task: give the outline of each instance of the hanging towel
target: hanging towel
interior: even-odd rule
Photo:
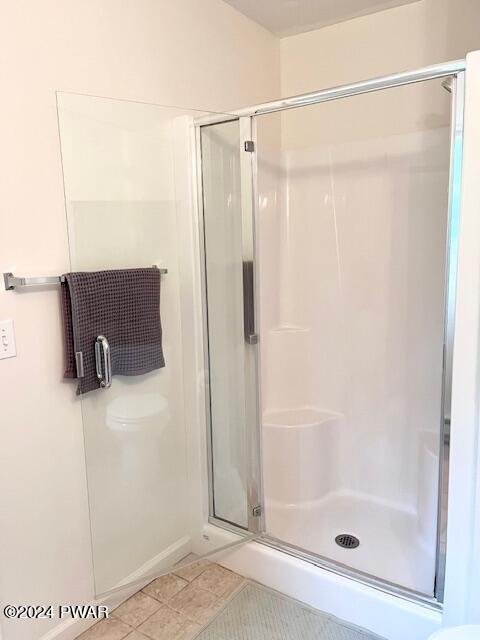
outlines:
[[[65,274],[61,287],[65,351],[65,378],[78,378],[77,394],[83,394],[101,387],[96,373],[95,344],[98,336],[104,335],[110,343],[112,374],[131,376],[140,375],[165,366],[162,345],[162,332],[160,316],[160,270],[156,268],[131,269],[90,272],[76,272]],[[79,352],[83,362],[82,371],[76,371]]]

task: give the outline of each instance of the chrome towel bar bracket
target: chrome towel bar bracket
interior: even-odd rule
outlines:
[[[6,272],[3,274],[4,278],[5,290],[13,290],[38,286],[57,285],[64,281],[64,276],[33,277],[19,277],[10,272]],[[167,274],[169,269],[163,268],[159,268],[160,274]]]
[[[16,277],[11,271],[3,274],[4,276],[5,290],[13,290],[20,288],[34,286],[41,286],[59,284],[63,278],[62,276],[43,277]]]

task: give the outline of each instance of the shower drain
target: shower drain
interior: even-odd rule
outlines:
[[[358,538],[350,534],[340,534],[335,537],[335,541],[341,548],[351,549],[355,548],[359,546],[360,542]]]

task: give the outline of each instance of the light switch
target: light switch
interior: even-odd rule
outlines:
[[[0,359],[8,358],[16,356],[16,347],[15,340],[14,327],[13,320],[4,320],[0,322]]]

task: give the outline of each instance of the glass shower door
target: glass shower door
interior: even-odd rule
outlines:
[[[245,142],[251,138],[250,119],[242,118],[199,127],[198,144],[201,158],[203,221],[202,225],[205,285],[204,299],[205,339],[208,355],[208,382],[210,477],[210,515],[215,521],[254,531],[260,528],[260,495],[257,364],[257,342],[255,304],[252,171],[252,154]]]
[[[248,476],[245,435],[239,407],[223,404],[221,419],[227,422],[232,446],[238,448],[237,475],[223,491],[222,503],[227,519],[238,520],[244,531],[230,532],[209,526],[207,452],[204,430],[205,408],[201,391],[205,378],[203,359],[196,348],[199,314],[195,309],[197,263],[192,252],[196,223],[191,186],[195,119],[209,114],[131,102],[59,93],[58,106],[70,252],[72,271],[94,271],[157,266],[169,272],[161,275],[160,304],[165,367],[138,375],[114,375],[110,389],[97,389],[76,398],[72,381],[72,401],[82,413],[96,595],[130,584],[140,584],[170,570],[177,563],[184,563],[249,538],[247,507]],[[220,358],[214,362],[220,380],[226,370]],[[139,312],[136,323],[143,323]]]
[[[262,381],[262,445],[267,535],[331,567],[339,568],[370,582],[383,583],[428,599],[438,595],[437,540],[445,536],[445,515],[439,507],[439,499],[445,500],[447,467],[443,464],[448,407],[449,382],[446,367],[454,290],[457,224],[448,206],[452,148],[452,95],[435,79],[256,117],[258,176]]]

